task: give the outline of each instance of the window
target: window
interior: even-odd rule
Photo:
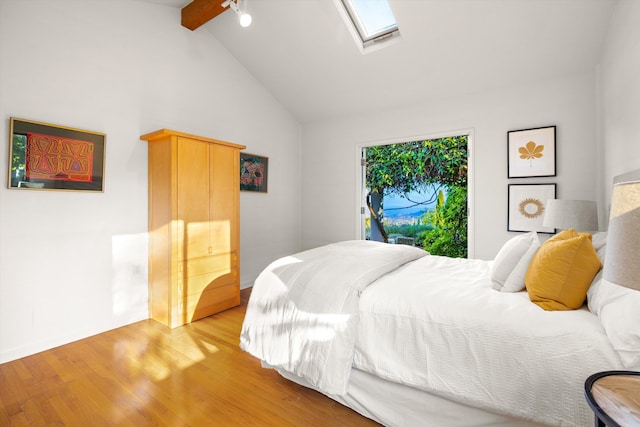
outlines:
[[[400,34],[393,13],[387,0],[339,0],[348,18],[347,24],[356,29],[360,44],[363,50],[371,46],[397,38]]]
[[[470,154],[471,135],[463,131],[454,135],[404,142],[383,142],[361,147],[361,170],[359,188],[361,204],[360,215],[360,238],[364,239],[414,245],[422,247],[433,255],[441,255],[453,257],[473,257],[473,239],[471,215]]]

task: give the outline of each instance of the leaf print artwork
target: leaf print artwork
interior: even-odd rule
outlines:
[[[530,141],[523,147],[519,147],[518,150],[520,154],[520,159],[530,160],[530,167],[532,167],[532,163],[534,159],[538,159],[543,157],[544,145],[537,145],[534,141]]]
[[[507,131],[508,161],[508,178],[518,178],[552,176],[556,175],[556,126],[549,126],[549,127]]]

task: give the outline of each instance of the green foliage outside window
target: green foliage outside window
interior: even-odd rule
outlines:
[[[11,152],[12,156],[11,161],[11,174],[12,186],[17,186],[18,181],[24,180],[26,163],[26,141],[27,143],[26,135],[16,134],[14,132],[12,140],[12,148]]]
[[[398,194],[402,194],[421,189],[429,185],[440,183],[447,185],[466,185],[467,179],[467,136],[461,136],[378,146],[367,148],[367,159],[366,182],[372,193],[381,193],[385,190]]]
[[[445,187],[447,198],[440,189],[435,211],[431,212],[424,221],[434,229],[425,232],[423,239],[425,249],[433,254],[460,257],[467,257],[467,197],[466,193],[467,179],[467,135],[379,146],[367,148],[366,184],[370,195],[374,193],[403,195],[438,185]],[[370,203],[370,197],[366,197],[372,216],[372,227],[378,227],[386,241],[387,235],[382,220],[383,212],[375,212]]]
[[[446,200],[439,197],[435,210],[426,214],[424,219],[428,223],[432,225],[434,229],[424,232],[423,248],[432,254],[445,256],[467,258],[467,190],[466,186],[450,186]]]

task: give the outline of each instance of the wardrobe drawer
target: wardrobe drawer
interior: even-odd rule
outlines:
[[[238,283],[206,290],[199,295],[189,295],[186,300],[188,317],[191,321],[208,316],[226,309],[239,305],[240,301],[239,283]]]
[[[179,263],[178,276],[178,294],[191,295],[200,293],[209,288],[214,288],[230,284],[239,279],[238,263],[236,252],[203,257],[186,260]]]

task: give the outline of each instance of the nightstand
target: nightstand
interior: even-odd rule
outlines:
[[[601,427],[605,426],[612,427],[630,427],[635,426],[640,427],[640,372],[628,371],[606,371],[591,375],[585,382],[585,395],[587,402],[595,414],[595,427]]]

